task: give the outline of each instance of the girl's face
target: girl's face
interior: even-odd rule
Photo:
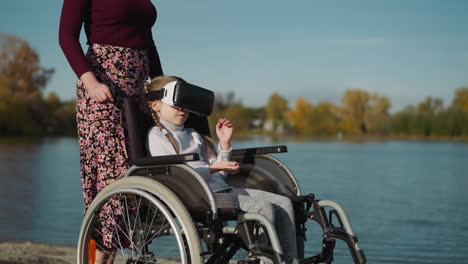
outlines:
[[[189,115],[189,112],[185,110],[181,110],[175,107],[169,105],[165,103],[160,100],[156,100],[158,101],[153,102],[151,106],[152,110],[155,111],[160,119],[170,123],[174,125],[179,126],[183,124],[187,119]]]

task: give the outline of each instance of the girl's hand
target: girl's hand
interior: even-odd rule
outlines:
[[[86,87],[87,92],[90,97],[91,98],[95,101],[101,103],[114,99],[113,98],[109,88],[106,84],[103,84],[98,82],[90,87]]]
[[[238,163],[234,161],[218,161],[209,166],[211,174],[212,173],[213,173],[221,171],[225,171],[229,174],[235,174],[239,172],[240,168],[239,163]]]
[[[233,132],[233,127],[231,123],[228,119],[224,119],[222,118],[220,119],[219,119],[217,124],[216,127],[216,132],[221,146],[224,150],[228,150],[230,147],[230,142]]]

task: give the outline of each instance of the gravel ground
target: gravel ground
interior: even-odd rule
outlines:
[[[73,247],[67,247],[27,242],[2,242],[0,245],[0,264],[73,264],[76,260],[76,249]]]
[[[68,247],[37,243],[25,242],[0,242],[0,264],[76,264],[76,247]],[[168,264],[179,264],[179,262],[168,259],[161,258],[161,263]],[[116,261],[116,264],[125,264],[122,262]]]

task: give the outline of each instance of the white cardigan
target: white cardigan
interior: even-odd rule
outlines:
[[[231,160],[231,155],[232,147],[228,150],[222,150],[218,143],[218,153],[217,157],[210,156],[206,150],[203,139],[200,134],[193,129],[180,126],[176,126],[162,120],[160,121],[174,137],[178,145],[180,150],[179,154],[198,153],[200,157],[199,161],[184,162],[188,165],[195,169],[207,182],[210,186],[213,192],[217,192],[231,188],[224,180],[227,175],[224,171],[211,174],[208,166],[222,160]],[[177,154],[172,144],[158,127],[154,126],[149,130],[147,139],[148,147],[151,156],[175,155]]]

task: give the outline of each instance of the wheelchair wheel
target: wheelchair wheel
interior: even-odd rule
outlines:
[[[97,237],[106,237],[106,241],[111,241],[111,247],[102,247],[98,241],[96,244],[96,248],[114,256],[114,263],[136,264],[151,263],[185,263],[202,264],[200,241],[195,227],[189,214],[184,206],[176,196],[166,187],[160,183],[151,179],[137,176],[132,176],[113,182],[98,194],[90,206],[84,218],[80,232],[77,256],[79,264],[88,264],[89,241]],[[109,228],[96,228],[96,224],[104,216]],[[113,211],[107,209],[109,204],[117,205],[117,210]]]

